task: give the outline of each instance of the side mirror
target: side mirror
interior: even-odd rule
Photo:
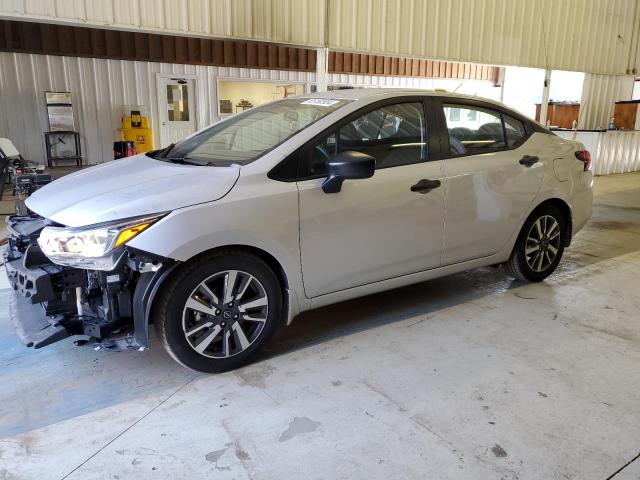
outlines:
[[[349,179],[362,179],[372,177],[375,171],[375,158],[369,155],[355,151],[344,151],[332,157],[326,161],[328,176],[322,184],[322,188],[325,193],[335,193],[340,192],[343,181]]]

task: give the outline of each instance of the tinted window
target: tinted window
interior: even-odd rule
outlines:
[[[426,161],[425,118],[422,104],[417,102],[391,105],[374,110],[354,120],[340,129],[340,151],[353,150],[365,153],[372,156],[376,159],[376,168],[385,168]]]
[[[521,144],[524,140],[527,134],[523,122],[507,115],[503,115],[504,120],[508,146],[511,148],[516,147]]]
[[[326,174],[326,160],[340,151],[353,150],[365,153],[376,158],[376,168],[384,168],[420,162],[427,160],[427,151],[424,110],[420,102],[389,105],[369,112],[341,127],[337,135],[333,133],[322,139],[313,146],[301,165],[300,178],[322,176]]]
[[[506,147],[504,132],[500,113],[485,108],[448,104],[444,104],[444,110],[449,136],[451,154],[456,155],[479,153],[500,149]]]

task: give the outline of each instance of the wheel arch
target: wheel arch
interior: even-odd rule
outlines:
[[[537,205],[531,212],[527,218],[528,218],[539,209],[545,206],[553,206],[559,209],[565,218],[565,224],[564,239],[565,237],[564,246],[567,247],[570,245],[572,236],[573,220],[572,210],[569,204],[564,199],[553,197],[545,200]]]
[[[157,295],[163,284],[171,274],[175,268],[183,262],[170,262],[166,267],[156,272],[149,272],[141,275],[136,285],[134,293],[134,336],[137,344],[143,348],[149,348],[149,325],[152,320],[151,315]],[[249,253],[261,259],[271,268],[279,282],[283,296],[283,307],[285,311],[283,317],[287,326],[300,311],[295,290],[291,289],[288,277],[284,268],[278,260],[270,253],[260,248],[254,246],[238,244],[230,245],[218,246],[201,252],[187,260],[188,262],[195,261],[200,257],[221,251],[239,251]]]

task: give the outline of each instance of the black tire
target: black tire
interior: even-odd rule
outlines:
[[[546,278],[554,272],[562,257],[566,238],[566,220],[564,214],[556,207],[552,205],[543,205],[534,211],[523,225],[509,260],[503,264],[504,271],[517,279],[529,282],[540,282]],[[549,218],[555,219],[559,229],[558,237],[550,241],[542,242],[541,252],[544,262],[542,271],[537,271],[538,262],[542,262],[539,256],[535,257],[536,252],[526,255],[527,248],[534,248],[535,242],[528,241],[529,234],[537,232],[534,226],[538,220],[545,221],[551,224]],[[553,252],[552,248],[558,248],[552,261],[546,265],[546,261]]]
[[[263,260],[245,251],[225,249],[199,256],[177,268],[164,283],[159,291],[153,306],[153,319],[158,336],[168,353],[180,364],[195,371],[207,373],[216,373],[234,369],[248,362],[272,336],[281,322],[283,314],[281,286],[275,274]],[[186,305],[188,300],[199,299],[203,281],[217,283],[227,271],[238,271],[249,275],[259,282],[259,286],[252,284],[249,289],[258,289],[265,294],[268,302],[264,315],[266,319],[259,332],[254,331],[255,338],[244,336],[244,340],[251,340],[250,345],[242,350],[237,336],[237,331],[231,328],[232,322],[250,329],[256,328],[256,323],[243,320],[247,314],[241,312],[239,320],[234,320],[228,315],[225,326],[222,317],[232,310],[226,308],[233,303],[225,304],[217,310],[218,314],[204,315],[199,309],[191,310]],[[218,341],[222,344],[226,334],[229,338],[226,350],[230,351],[231,345],[240,350],[223,358],[211,358],[216,353],[199,353],[190,342],[195,343],[208,332],[213,336],[215,329],[221,328],[208,348],[214,349]],[[187,340],[187,332],[195,330],[204,323],[214,323],[189,336],[191,340]],[[214,309],[216,304],[213,300],[207,308]],[[210,293],[216,288],[211,284],[204,284],[211,287]],[[192,322],[191,327],[187,326],[187,322]],[[216,294],[217,300],[223,297]]]

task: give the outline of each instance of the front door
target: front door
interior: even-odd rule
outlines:
[[[529,209],[542,184],[544,173],[544,152],[535,139],[529,139],[530,133],[522,121],[487,106],[444,102],[443,111],[449,136],[449,158],[443,160],[447,196],[445,206],[445,238],[443,252],[443,265],[451,264],[494,254],[501,250],[518,227],[520,221]]]
[[[178,142],[196,131],[195,110],[195,80],[191,78],[173,77],[158,77],[158,90],[159,106],[161,147]]]
[[[425,119],[423,103],[414,101],[373,108],[304,148],[301,153],[301,179],[299,186],[301,258],[306,296],[313,297],[433,268],[440,265],[443,236],[444,188],[438,186],[443,177],[441,161],[429,161]],[[329,194],[323,192],[321,185],[326,176],[325,161],[338,151],[358,150],[376,158],[375,175],[368,179],[344,181],[340,192]]]

